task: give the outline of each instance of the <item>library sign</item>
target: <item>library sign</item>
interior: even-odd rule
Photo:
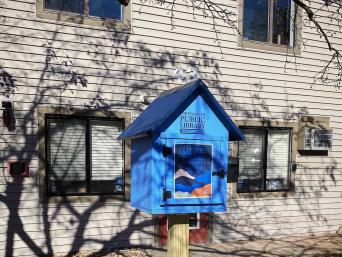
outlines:
[[[180,133],[185,133],[183,134],[192,133],[203,133],[205,129],[206,119],[206,113],[202,112],[184,112],[180,117]]]

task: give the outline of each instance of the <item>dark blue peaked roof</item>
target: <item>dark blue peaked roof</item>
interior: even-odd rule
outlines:
[[[152,102],[133,122],[118,138],[120,139],[124,139],[151,134],[157,131],[166,124],[171,124],[191,103],[199,94],[202,94],[205,100],[212,110],[217,116],[229,132],[229,140],[243,140],[244,136],[237,126],[234,123],[214,97],[210,92],[205,83],[200,79],[189,82],[183,86],[168,91],[163,94]]]

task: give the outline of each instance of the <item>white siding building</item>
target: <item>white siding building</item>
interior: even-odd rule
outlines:
[[[158,235],[162,234],[157,218],[131,208],[129,202],[130,183],[129,179],[130,159],[129,142],[116,141],[116,136],[146,107],[146,103],[162,93],[183,83],[170,76],[176,69],[196,67],[200,78],[207,82],[211,91],[228,113],[247,134],[247,142],[232,146],[233,157],[240,158],[239,165],[232,165],[231,170],[240,171],[240,176],[228,182],[228,213],[209,215],[209,221],[204,222],[206,232],[203,240],[214,242],[328,233],[335,233],[342,224],[342,93],[333,82],[326,84],[316,78],[332,55],[314,27],[308,25],[307,16],[297,17],[295,9],[290,2],[282,0],[278,7],[272,0],[255,1],[243,0],[217,1],[230,11],[240,34],[218,19],[219,47],[211,18],[203,18],[200,11],[195,11],[195,20],[191,9],[180,1],[175,7],[174,29],[170,26],[170,4],[159,5],[146,1],[132,0],[126,8],[111,0],[0,0],[0,97],[5,107],[1,111],[4,118],[0,123],[0,256],[33,256],[72,251],[130,246],[158,246]],[[336,32],[331,38],[336,48],[341,49],[342,35],[336,21],[330,19],[331,13],[321,9],[319,13],[322,26]],[[15,172],[26,168],[29,174],[25,177],[9,175],[9,165]],[[327,134],[332,130],[332,146],[327,143],[327,135],[320,138],[319,130]],[[320,7],[320,0],[308,1],[314,10]],[[295,30],[294,21],[305,25]],[[332,68],[327,74],[333,75],[338,72]]]

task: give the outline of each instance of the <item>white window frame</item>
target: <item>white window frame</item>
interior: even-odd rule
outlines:
[[[196,226],[194,227],[190,227],[190,218],[189,221],[189,230],[195,230],[200,228],[200,213],[196,213],[196,220],[197,218],[196,222]]]

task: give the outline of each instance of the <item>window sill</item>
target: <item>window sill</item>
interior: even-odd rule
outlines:
[[[66,22],[85,25],[115,29],[124,31],[129,32],[131,31],[131,24],[129,16],[130,10],[130,5],[124,9],[124,16],[123,20],[103,19],[99,17],[85,16],[78,14],[43,9],[37,7],[37,18],[45,19],[60,22]]]
[[[272,198],[289,197],[293,197],[295,194],[294,190],[280,191],[274,191],[254,192],[242,193],[237,192],[237,183],[230,183],[232,188],[232,198],[235,199],[246,199],[265,198]]]
[[[244,49],[244,48],[253,49],[259,50],[272,52],[283,53],[287,55],[299,55],[301,54],[301,50],[298,46],[293,48],[285,45],[280,45],[272,44],[264,42],[248,40],[240,40],[238,44],[238,46]]]

